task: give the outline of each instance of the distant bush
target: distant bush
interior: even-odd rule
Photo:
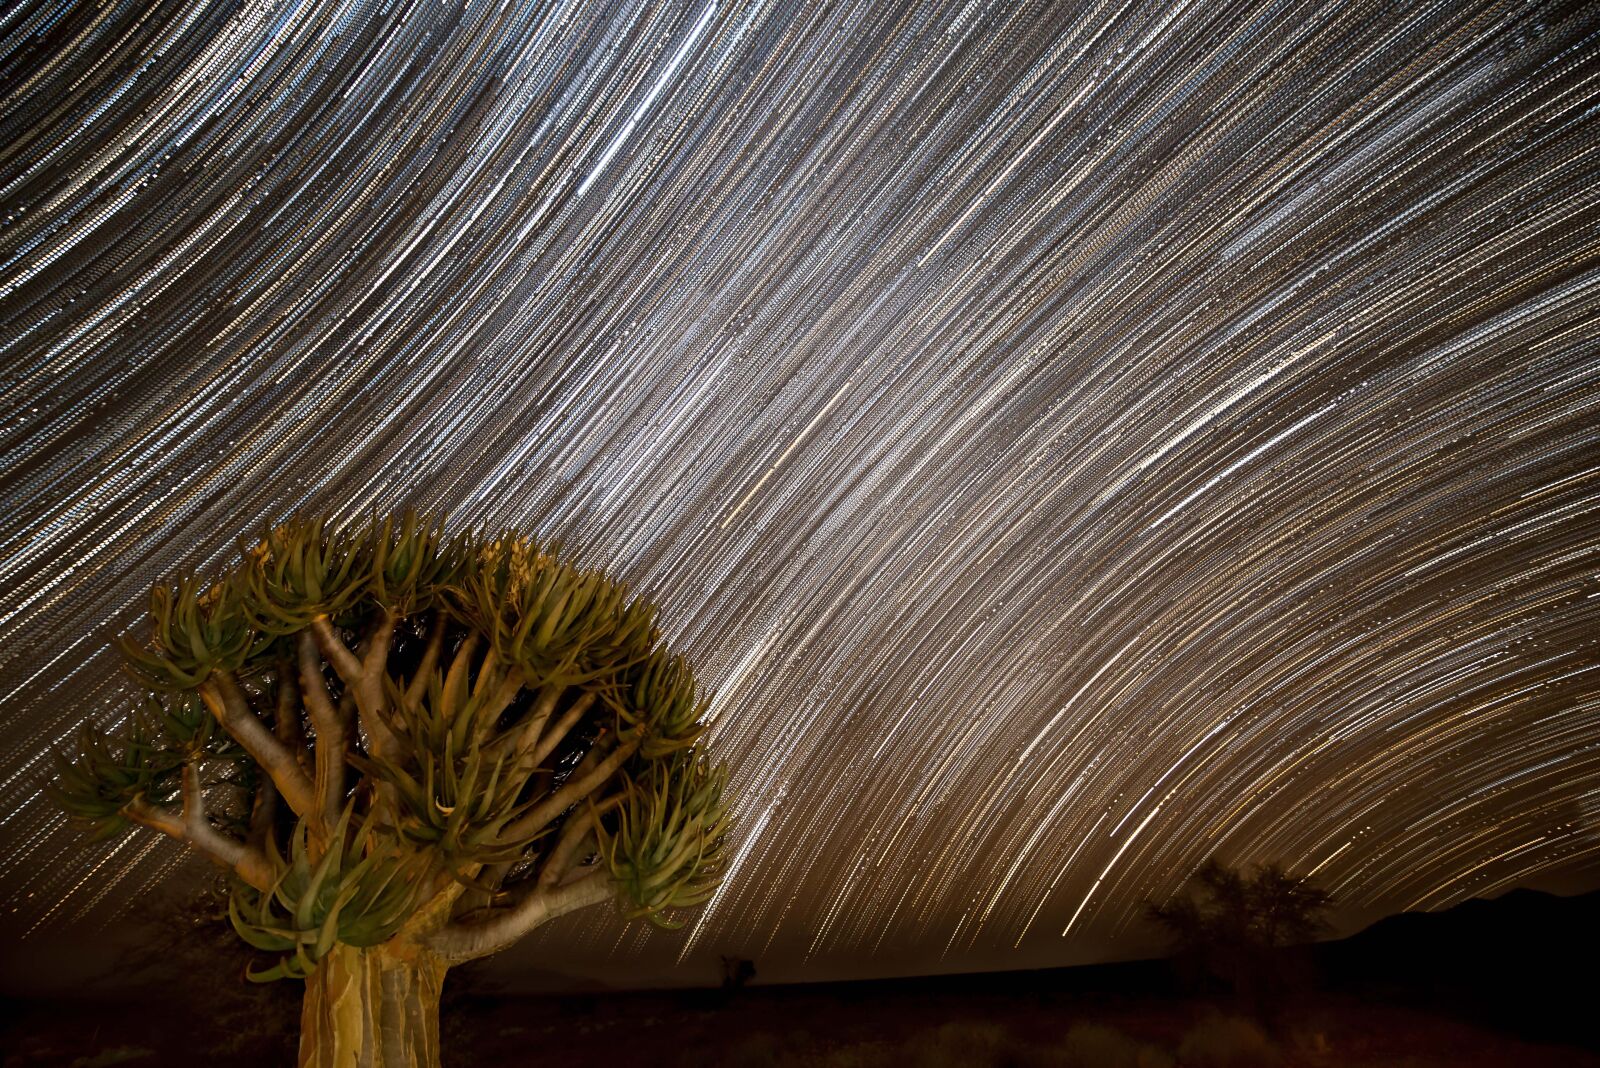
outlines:
[[[731,1068],[768,1068],[788,1062],[784,1045],[773,1035],[766,1033],[757,1033],[746,1037],[731,1048],[724,1057],[724,1063]]]
[[[720,957],[722,969],[722,990],[731,991],[745,986],[757,975],[754,962],[744,958],[725,956]]]
[[[1183,1068],[1270,1068],[1280,1062],[1277,1048],[1258,1025],[1243,1017],[1214,1015],[1204,1019],[1186,1034],[1178,1047],[1178,1059]]]
[[[1065,1068],[1173,1068],[1173,1057],[1157,1047],[1134,1039],[1112,1028],[1099,1025],[1079,1024],[1069,1030],[1055,1057],[1051,1057],[1047,1063]]]
[[[886,1042],[863,1042],[840,1048],[820,1057],[806,1059],[799,1064],[805,1068],[894,1068],[903,1063],[898,1051]]]
[[[914,1039],[909,1048],[909,1063],[917,1068],[999,1068],[1016,1062],[1014,1043],[1005,1028],[992,1023],[973,1021],[951,1021]]]

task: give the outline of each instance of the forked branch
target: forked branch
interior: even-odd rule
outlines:
[[[573,861],[580,855],[585,845],[596,841],[595,830],[599,815],[609,808],[614,807],[616,802],[612,800],[599,807],[591,807],[582,812],[574,813],[563,826],[556,844],[545,858],[538,874],[538,885],[545,887],[552,887],[560,884],[568,874]]]
[[[441,650],[447,622],[445,614],[441,611],[436,613],[432,622],[422,658],[403,696],[404,707],[408,711],[414,712],[420,707],[420,703],[426,691],[427,684],[435,669]]]
[[[310,630],[322,655],[332,666],[355,699],[360,724],[367,737],[372,754],[390,760],[396,759],[399,753],[398,742],[387,720],[387,695],[385,685],[387,662],[397,618],[391,610],[383,608],[378,611],[363,642],[364,656],[359,657],[346,646],[326,616],[318,616],[311,623]]]
[[[130,820],[187,843],[203,855],[236,873],[253,887],[266,892],[274,883],[271,865],[260,851],[223,834],[211,825],[205,813],[197,766],[191,761],[182,770],[182,811],[178,813],[152,804],[142,796],[133,799],[121,810]]]
[[[299,816],[314,817],[316,810],[316,797],[312,781],[301,768],[294,755],[261,721],[250,708],[246,697],[231,673],[216,670],[199,688],[200,695],[221,726],[232,736],[270,777],[280,795]]]
[[[547,731],[533,736],[531,740],[524,736],[530,743],[525,750],[519,741],[519,767],[525,773],[538,768],[549,756],[595,702],[597,696],[592,690],[580,696],[560,719]]]

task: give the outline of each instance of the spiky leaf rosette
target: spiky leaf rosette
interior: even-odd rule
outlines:
[[[463,569],[461,582],[449,590],[454,612],[486,638],[500,662],[545,685],[573,686],[607,679],[643,660],[660,638],[653,607],[641,600],[629,601],[626,587],[600,572],[582,570],[557,558],[536,540],[511,533],[503,533],[477,547],[470,565]]]
[[[307,628],[319,615],[342,620],[366,593],[373,548],[351,531],[332,527],[328,516],[294,518],[266,530],[254,547],[242,547],[246,565],[238,573],[242,617],[263,634],[288,635]]]
[[[670,919],[667,910],[688,908],[706,901],[714,892],[722,876],[722,848],[730,817],[723,796],[727,772],[691,750],[679,750],[669,757],[648,762],[637,780],[630,777],[614,819],[599,821],[601,847],[609,869],[622,890],[626,915],[669,929],[681,926],[683,921]]]
[[[408,509],[397,520],[392,517],[371,520],[361,540],[367,547],[367,593],[376,602],[401,615],[417,615],[429,610],[441,592],[460,580],[471,549],[471,538],[465,534],[447,539],[441,526]]]
[[[576,566],[549,545],[514,531],[448,536],[442,524],[410,512],[345,526],[324,515],[288,519],[241,543],[239,560],[208,583],[189,575],[152,591],[148,638],[123,644],[134,675],[156,695],[114,736],[87,729],[77,760],[63,762],[56,795],[70,814],[105,836],[137,822],[187,843],[236,875],[239,933],[282,959],[265,976],[303,976],[339,941],[423,940],[450,960],[493,952],[541,921],[612,895],[629,914],[669,926],[668,913],[703,901],[720,878],[726,774],[702,753],[708,706],[688,661],[665,647],[653,605],[601,571]],[[219,763],[226,774],[201,776]]]
[[[230,898],[229,915],[237,934],[255,949],[284,955],[270,968],[246,973],[250,979],[261,983],[280,978],[306,978],[337,942],[359,947],[376,945],[392,937],[413,913],[428,857],[403,851],[374,833],[370,817],[353,837],[348,834],[353,806],[345,806],[328,849],[315,859],[308,846],[307,826],[300,822],[291,838],[290,856],[286,860],[273,852],[272,860],[278,875],[270,890],[263,892],[239,882]]]
[[[122,810],[133,800],[153,794],[162,799],[170,799],[176,788],[168,783],[179,764],[153,746],[143,722],[131,723],[121,739],[113,739],[90,724],[84,723],[75,759],[61,753],[54,754],[59,772],[49,791],[73,822],[80,824],[96,840],[108,839],[126,829],[129,823]]]
[[[236,743],[221,732],[199,701],[188,694],[151,694],[132,710],[120,736],[114,736],[85,722],[75,760],[62,753],[54,754],[59,775],[48,789],[53,799],[96,840],[112,837],[130,825],[122,810],[135,801],[161,808],[173,806],[181,791],[179,772],[188,761],[215,759],[237,764],[243,756]]]
[[[639,755],[648,760],[662,759],[692,746],[708,727],[709,702],[697,692],[696,680],[686,659],[657,646],[632,680],[631,700],[617,704],[618,718],[623,728],[641,731],[644,738]]]
[[[418,847],[432,847],[441,855],[447,870],[462,881],[470,881],[469,870],[475,865],[516,860],[546,829],[518,836],[507,829],[537,801],[521,799],[528,775],[518,772],[517,754],[506,738],[493,731],[494,701],[507,673],[480,669],[477,687],[468,693],[463,678],[447,681],[437,672],[430,676],[420,700],[396,720],[409,762],[397,763],[377,758],[370,764],[373,773],[395,786],[403,806],[396,832]]]
[[[150,597],[151,644],[148,648],[124,639],[119,642],[132,674],[150,688],[165,691],[190,690],[205,682],[214,671],[235,671],[269,643],[255,630],[245,608],[244,590],[237,576],[230,574],[206,586],[195,575],[181,575],[175,586],[155,585]]]

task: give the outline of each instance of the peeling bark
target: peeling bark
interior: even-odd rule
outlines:
[[[439,1029],[439,999],[448,964],[420,946],[393,947],[390,943],[366,949],[339,944],[324,958],[306,982],[302,1010],[299,1068],[440,1068]]]

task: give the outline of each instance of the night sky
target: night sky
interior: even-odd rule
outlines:
[[[0,703],[0,891],[8,940],[114,927],[128,901],[203,869],[153,833],[86,850],[41,794],[55,747],[86,717],[114,723],[129,705],[109,640],[136,621],[153,579],[226,560],[236,536],[306,505],[348,516],[405,503],[561,537],[582,561],[608,566],[660,602],[667,633],[716,689],[714,747],[730,762],[740,817],[725,888],[682,932],[663,933],[592,910],[541,932],[516,952],[529,967],[654,975],[678,963],[708,977],[719,952],[755,958],[769,975],[828,975],[1100,960],[1141,946],[1141,902],[1167,895],[1210,855],[1312,871],[1354,918],[1448,905],[1519,885],[1600,886],[1600,16],[1587,4],[1421,3],[527,3],[522,0],[22,3],[0,13]]]

